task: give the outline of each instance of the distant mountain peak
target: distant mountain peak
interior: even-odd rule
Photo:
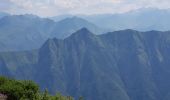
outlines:
[[[81,38],[82,37],[83,38],[95,35],[86,28],[84,27],[74,33],[69,37],[71,37],[75,36]]]
[[[119,31],[125,32],[129,32],[134,33],[138,32],[138,31],[131,29],[124,29],[126,30],[121,30]]]
[[[11,21],[15,22],[17,20],[21,20],[19,21],[23,20],[27,20],[30,19],[28,20],[33,19],[37,19],[38,17],[39,16],[34,16],[28,15],[30,16],[26,15],[12,15],[10,16],[6,16],[2,18],[2,20],[7,21]]]
[[[71,17],[69,17],[64,19],[60,21],[59,22],[59,23],[68,22],[78,22],[76,23],[84,22],[82,23],[87,22],[88,22],[88,21],[82,18],[75,16]]]
[[[85,27],[82,28],[76,32],[81,32],[88,33],[92,33]]]
[[[74,17],[71,17],[71,19],[83,19],[81,18],[76,16],[72,16]]]

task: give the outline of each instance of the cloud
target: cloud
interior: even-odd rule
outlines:
[[[0,11],[8,12],[14,14],[18,14],[29,13],[36,14],[42,16],[51,16],[63,14],[92,14],[111,13],[120,13],[125,12],[136,9],[145,7],[154,7],[158,8],[163,9],[169,8],[170,1],[168,0],[0,0]]]
[[[5,11],[10,9],[12,5],[10,1],[6,0],[0,0],[0,8],[1,10],[5,10]]]
[[[145,8],[149,7],[153,7],[163,9],[169,8],[169,6],[168,6],[170,3],[170,1],[168,0],[124,0],[125,5],[126,4],[130,4],[135,5],[139,7],[145,7]]]

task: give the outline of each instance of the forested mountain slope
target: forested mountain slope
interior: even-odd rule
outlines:
[[[57,39],[56,38],[47,40],[38,50],[22,52],[8,52],[0,54],[0,69],[2,69],[1,74],[7,75],[21,79],[25,79],[28,78],[36,81],[40,85],[41,89],[48,87],[50,93],[56,93],[56,91],[60,91],[64,94],[68,94],[76,98],[83,96],[87,100],[169,100],[170,95],[170,78],[168,77],[170,74],[170,67],[169,69],[170,61],[169,53],[170,49],[170,32],[162,32],[156,31],[140,32],[133,30],[125,30],[112,32],[107,34],[99,35],[95,35],[89,31],[85,28],[84,28],[72,34],[72,35],[67,38],[63,40]]]

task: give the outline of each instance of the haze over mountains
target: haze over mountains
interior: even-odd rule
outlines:
[[[83,96],[87,100],[169,100],[170,98],[170,73],[170,58],[169,54],[170,48],[170,10],[150,9],[140,9],[135,11],[119,14],[87,15],[76,15],[78,16],[66,15],[58,16],[51,18],[42,18],[31,14],[19,15],[12,15],[4,13],[0,13],[0,75],[12,77],[19,79],[28,79],[36,81],[40,85],[42,90],[48,88],[49,92],[52,94],[59,92],[65,95],[70,95],[76,98]],[[118,30],[120,31],[113,31]]]
[[[99,27],[103,27],[112,28],[116,30],[128,29],[132,29],[142,31],[158,30],[161,31],[168,31],[170,28],[169,20],[170,14],[170,9],[164,10],[157,9],[151,8],[150,9],[146,8],[147,9],[140,9],[133,11],[121,14],[107,15],[96,16],[96,18],[92,16],[89,20],[90,21],[96,24],[102,25],[104,25]],[[100,23],[99,20],[106,20]]]
[[[100,27],[112,30],[117,30],[132,29],[142,31],[148,31],[153,30],[166,31],[170,30],[169,17],[170,19],[170,9],[166,9],[148,8],[143,8],[135,10],[129,12],[118,14],[109,14],[91,15],[88,16],[84,15],[78,15],[78,16],[87,20],[99,26]],[[56,17],[58,16],[51,18],[54,20],[59,20],[70,16],[70,17],[74,15],[63,15]]]
[[[100,28],[93,24],[83,19],[77,17],[67,18],[62,20],[58,22],[53,22],[55,21],[45,18],[39,18],[38,16],[30,15],[14,15],[10,16],[6,16],[0,19],[0,35],[1,33],[0,42],[0,51],[16,51],[27,50],[36,49],[40,47],[48,38],[55,37],[61,39],[68,37],[72,33],[84,27],[86,27],[91,31],[98,34],[104,33],[105,30],[101,28]]]
[[[87,100],[169,100],[170,86],[170,79],[168,76],[170,75],[169,68],[169,64],[170,56],[169,58],[170,42],[170,31],[162,32],[156,31],[140,32],[132,30],[117,31],[97,36],[93,34],[85,28],[83,28],[70,36],[64,40],[56,39],[48,39],[40,49],[31,51],[21,52],[4,52],[0,54],[0,70],[3,75],[15,77],[21,79],[30,79],[34,80],[39,83],[42,89],[47,87],[51,93],[56,93],[54,92],[59,91],[64,94],[68,94],[75,97],[83,96]]]
[[[91,15],[87,16],[81,15],[77,15],[78,17],[71,15],[72,16],[68,15],[57,16],[50,19],[46,18],[41,18],[37,16],[33,15],[26,14],[24,15],[12,15],[5,13],[1,13],[0,16],[0,35],[1,33],[0,42],[0,51],[16,51],[27,50],[36,49],[40,47],[48,38],[52,38],[55,37],[61,39],[63,39],[69,36],[73,33],[82,28],[85,27],[95,34],[101,34],[106,33],[110,31],[128,29],[133,29],[142,31],[157,30],[162,31],[166,31],[170,30],[170,25],[169,20],[170,14],[170,10],[165,10],[146,8],[148,9],[141,9],[121,14]],[[54,20],[56,19],[57,21]]]
[[[6,16],[10,16],[10,14],[2,12],[0,14],[0,18],[2,18]]]

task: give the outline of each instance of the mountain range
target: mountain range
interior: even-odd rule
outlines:
[[[147,31],[154,30],[165,31],[169,31],[170,29],[169,19],[170,15],[170,9],[164,9],[146,8],[142,8],[144,9],[140,9],[132,11],[126,13],[118,14],[103,15],[89,18],[89,22],[90,21],[97,25],[103,25],[99,27],[105,27],[116,30],[131,29],[137,30],[140,31]],[[102,21],[104,22],[101,22]]]
[[[24,15],[14,15],[4,16],[1,18],[0,19],[0,51],[15,51],[30,50],[39,48],[48,38],[52,38],[55,37],[61,39],[62,39],[67,37],[78,30],[84,27],[88,28],[92,32],[100,34],[105,32],[105,30],[101,28],[100,28],[93,24],[83,19],[77,17],[67,18],[62,20],[58,22],[54,22],[54,21],[47,18],[41,18],[37,16],[33,15],[26,14]]]
[[[168,77],[170,74],[169,62],[170,58],[169,56],[170,46],[170,31],[163,32],[159,31],[155,31],[141,32],[133,30],[124,30],[120,31],[110,32],[106,34],[99,35],[95,35],[86,28],[82,28],[68,37],[64,39],[59,39],[55,38],[49,39],[37,50],[24,51],[12,52],[4,52],[0,53],[0,71],[1,75],[13,77],[20,79],[30,79],[36,81],[40,85],[42,90],[47,87],[51,93],[56,93],[54,92],[59,91],[64,94],[68,94],[76,98],[82,96],[87,100],[169,100],[170,96],[170,78]]]
[[[107,14],[88,15],[77,15],[77,16],[87,20],[90,22],[94,23],[94,24],[99,26],[100,27],[110,30],[114,31],[117,30],[132,29],[140,31],[147,31],[154,30],[165,31],[169,31],[170,29],[169,19],[170,17],[170,9],[166,9],[148,8],[141,8],[143,9],[139,9],[123,13]],[[67,17],[71,17],[74,15],[62,15],[54,17],[53,17],[50,19],[56,20],[60,20]]]
[[[170,10],[168,9],[162,9],[148,8],[142,9],[140,9],[120,14],[112,14],[90,15],[62,15],[54,17],[44,18],[29,14],[21,15],[11,15],[7,13],[0,13],[0,36],[1,34],[0,41],[0,51],[19,51],[36,49],[40,47],[48,38],[55,38],[62,39],[66,38],[71,35],[71,34],[84,27],[85,27],[93,33],[98,34],[102,34],[111,31],[128,29],[132,29],[140,31],[149,31],[151,30],[166,31],[170,30],[169,18],[170,16]]]

